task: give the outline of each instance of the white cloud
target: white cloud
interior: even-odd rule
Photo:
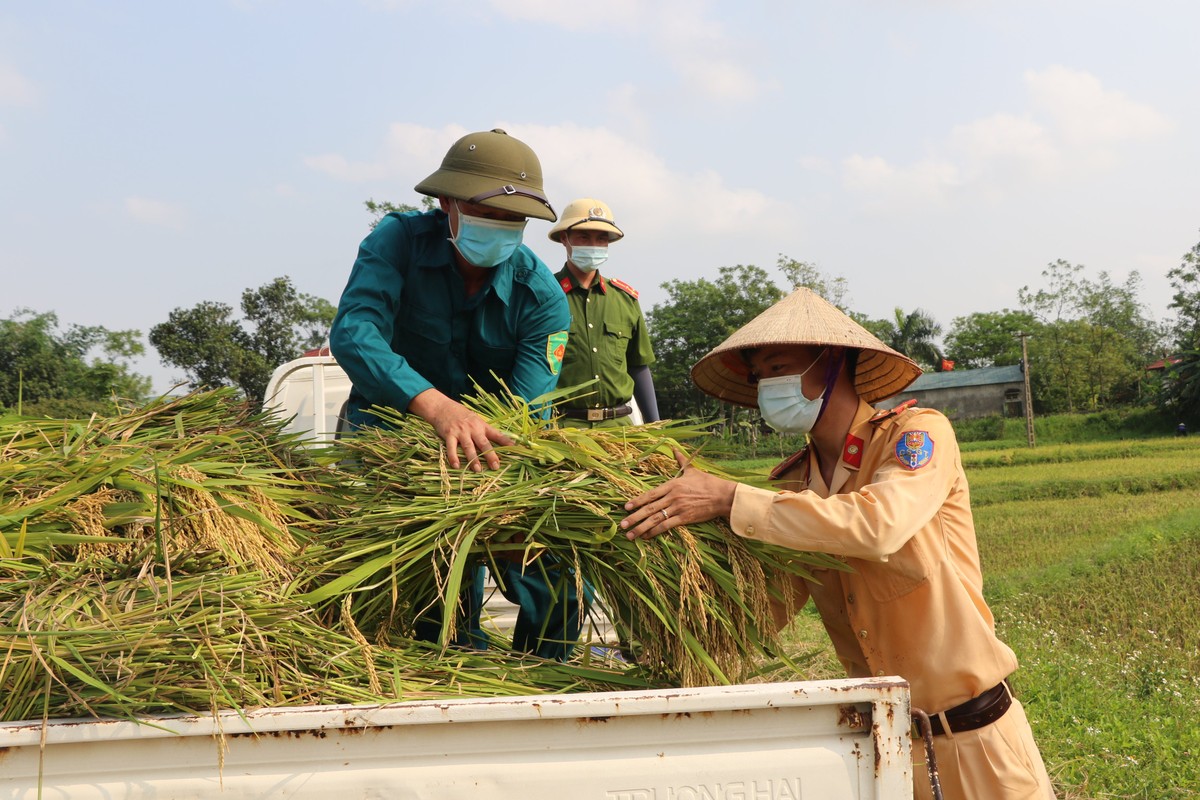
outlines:
[[[491,0],[492,7],[502,15],[510,18],[546,24],[572,31],[594,29],[601,24],[604,30],[636,28],[644,8],[654,4],[638,0],[610,0],[601,6],[591,6],[557,0]]]
[[[35,101],[37,93],[32,82],[13,68],[0,62],[0,104],[11,105],[28,105]]]
[[[435,130],[408,123],[393,123],[389,128],[379,156],[375,161],[353,161],[340,154],[327,154],[305,157],[302,162],[310,168],[343,182],[360,183],[398,178],[412,179],[414,184],[436,168],[451,143],[470,132],[462,126],[452,125]]]
[[[389,172],[386,164],[382,162],[351,162],[343,156],[338,154],[325,154],[317,156],[308,156],[303,159],[303,163],[312,169],[344,182],[364,182],[385,177]]]
[[[1146,105],[1135,102],[1119,92],[1105,90],[1097,78],[1085,72],[1054,66],[1042,71],[1025,72],[1029,108],[1023,113],[998,113],[955,126],[927,157],[908,165],[894,165],[877,156],[854,154],[843,161],[843,183],[850,189],[873,194],[872,200],[886,202],[901,198],[943,201],[963,188],[975,188],[981,195],[995,197],[1017,188],[1029,189],[1045,183],[1106,169],[1119,162],[1123,146],[1168,135],[1175,128],[1168,118]]]
[[[716,99],[746,101],[761,95],[762,85],[753,74],[740,65],[734,57],[719,58],[710,53],[700,52],[690,49],[674,53],[672,60],[677,70],[686,83],[697,92]]]
[[[1105,90],[1098,78],[1088,73],[1059,66],[1054,66],[1040,72],[1027,70],[1025,78],[1034,111],[1048,119],[1062,145],[1079,153],[1082,157],[1105,164],[1110,163],[1118,157],[1116,147],[1122,143],[1148,140],[1171,133],[1174,128],[1172,121],[1149,106],[1135,102],[1121,92]]]
[[[890,165],[886,160],[880,157],[868,157],[855,154],[847,158],[843,163],[844,171],[844,179],[848,188],[857,189],[865,191],[874,191],[894,181],[899,170]]]
[[[548,126],[502,121],[499,126],[531,146],[542,164],[546,191],[557,211],[577,197],[595,196],[610,204],[617,219],[637,219],[640,239],[688,239],[715,234],[758,235],[794,229],[797,214],[784,203],[752,188],[730,186],[716,169],[708,167],[686,172],[673,171],[657,153],[607,129],[570,125]],[[437,167],[450,144],[469,131],[457,125],[432,129],[405,123],[391,124],[379,160],[357,162],[337,153],[305,159],[305,164],[338,180],[358,182],[385,178],[400,181],[401,187],[414,185]]]
[[[144,197],[133,196],[125,198],[124,205],[127,214],[136,221],[145,224],[178,230],[183,228],[186,218],[186,213],[182,207],[168,202]]]
[[[650,19],[644,30],[652,38],[656,38],[687,85],[699,94],[722,100],[748,100],[760,95],[762,83],[743,65],[751,60],[734,39],[727,35],[722,25],[709,18],[709,3],[692,0],[664,0],[653,5],[654,18]]]
[[[547,192],[557,209],[578,197],[595,196],[609,203],[619,224],[622,219],[637,219],[641,239],[688,240],[716,234],[754,235],[782,231],[795,224],[796,214],[777,199],[753,189],[729,185],[717,170],[709,167],[683,172],[674,170],[655,152],[606,129],[566,125],[558,126],[520,126],[520,135],[536,150],[544,168]]]
[[[940,202],[944,200],[948,192],[962,184],[961,168],[947,161],[931,159],[918,162],[905,167],[896,167],[879,157],[868,157],[855,154],[843,160],[843,183],[848,189],[862,193],[871,199],[872,204],[895,208],[904,208],[906,204],[916,201],[929,202]]]
[[[998,114],[956,127],[951,131],[950,140],[970,160],[988,160],[1000,158],[1014,158],[1026,160],[1043,161],[1053,157],[1056,150],[1045,128],[1029,118],[1005,114]]]
[[[1063,171],[1063,153],[1051,131],[1031,118],[1005,114],[997,114],[952,128],[948,140],[948,149],[957,156],[966,181],[998,180],[1008,183],[1016,179],[1043,179]]]
[[[749,61],[743,49],[753,45],[737,43],[727,35],[723,26],[714,19],[711,3],[697,0],[613,0],[598,6],[584,6],[559,0],[492,0],[492,6],[504,16],[556,27],[573,32],[602,30],[610,40],[613,35],[649,39],[649,50],[664,57],[688,89],[710,99],[743,101],[759,96],[763,83],[743,65]]]
[[[817,156],[803,156],[797,162],[802,169],[811,172],[823,174],[830,174],[834,171],[828,160]]]

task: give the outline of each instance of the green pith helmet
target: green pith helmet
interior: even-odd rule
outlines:
[[[471,133],[459,139],[446,154],[439,169],[415,187],[415,191],[432,197],[444,196],[500,209],[507,212],[554,222],[557,216],[544,194],[541,166],[536,154],[527,145],[499,128],[491,131]]]

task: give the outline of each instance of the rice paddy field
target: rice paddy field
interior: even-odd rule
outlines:
[[[970,483],[987,595],[1002,638],[1015,650],[1022,665],[1012,683],[1025,706],[1060,798],[1169,800],[1200,797],[1200,623],[1196,620],[1200,586],[1200,436],[1017,447],[991,447],[974,442],[962,455]],[[812,677],[835,676],[840,671],[811,607],[800,615],[790,634],[822,651],[809,669]],[[766,469],[766,462],[740,462],[740,467]]]

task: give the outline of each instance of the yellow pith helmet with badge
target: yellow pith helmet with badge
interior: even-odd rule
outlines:
[[[623,233],[613,220],[612,212],[607,204],[595,198],[582,198],[571,202],[565,208],[559,220],[549,232],[548,238],[556,242],[561,242],[564,234],[573,230],[591,230],[606,233],[611,243],[623,238]]]
[[[434,197],[444,196],[475,204],[497,208],[510,213],[552,221],[558,217],[544,194],[542,170],[539,159],[529,146],[499,128],[488,131],[468,134],[457,141],[446,154],[439,169],[417,185],[414,191]]]
[[[801,287],[761,313],[698,361],[691,370],[692,380],[701,391],[720,400],[751,408],[758,408],[757,387],[750,374],[746,353],[762,347],[781,345],[797,345],[821,347],[841,347],[858,351],[853,379],[857,394],[865,401],[872,404],[901,392],[922,374],[921,368],[911,359],[888,346],[840,310],[810,289]]]

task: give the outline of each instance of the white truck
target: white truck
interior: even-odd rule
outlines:
[[[300,357],[279,366],[273,372],[265,392],[264,407],[274,409],[281,418],[287,420],[285,428],[286,432],[299,434],[319,443],[332,441],[343,429],[344,407],[350,393],[351,381],[329,350],[328,345],[306,352]]]
[[[7,800],[158,800],[186,798],[263,798],[363,800],[378,798],[648,800],[904,800],[912,797],[909,690],[903,679],[891,678],[778,683],[685,689],[271,709],[138,720],[51,720],[0,724],[0,798]]]
[[[0,800],[95,800],[190,798],[440,798],[571,798],[617,800],[905,800],[912,798],[911,714],[908,683],[896,676],[873,679],[814,681],[641,691],[222,711],[212,715],[148,717],[134,720],[59,719],[0,723]],[[267,401],[292,418],[293,430],[324,441],[334,438],[350,382],[331,356],[317,351],[277,369]]]

